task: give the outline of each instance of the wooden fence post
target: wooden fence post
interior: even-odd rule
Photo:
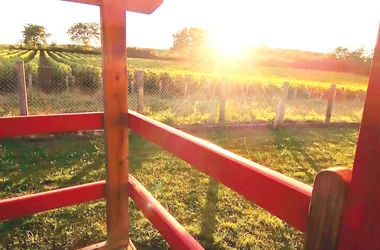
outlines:
[[[227,83],[227,79],[223,77],[221,85],[220,97],[219,121],[220,122],[222,123],[225,122],[225,112],[227,96],[228,87]]]
[[[66,90],[69,90],[69,78],[67,75],[65,79],[66,86]]]
[[[144,103],[143,99],[144,95],[144,72],[140,70],[135,72],[135,78],[138,89],[137,101],[137,112],[141,114],[143,114],[144,107]]]
[[[307,227],[305,235],[305,239],[304,250],[324,250],[326,249],[333,250],[337,249],[342,217],[347,197],[348,186],[351,180],[352,171],[348,169],[340,167],[321,170],[316,176],[314,182],[310,206],[307,221]]]
[[[24,62],[22,61],[17,61],[16,63],[17,75],[18,89],[19,95],[20,115],[21,116],[27,116],[28,114],[28,104],[27,100],[26,83],[25,79]]]
[[[277,108],[276,113],[274,124],[275,128],[278,124],[282,124],[284,122],[285,114],[285,109],[286,103],[288,96],[289,84],[288,82],[284,82],[283,89],[283,91],[281,99],[278,104]]]
[[[330,89],[328,99],[328,103],[326,112],[325,123],[330,123],[332,113],[333,105],[335,100],[336,92],[336,84],[332,84]]]
[[[249,86],[247,83],[246,88],[245,95],[247,98],[249,90]]]
[[[32,82],[32,74],[29,74],[28,77],[28,87],[31,88],[32,88],[33,83]]]
[[[298,88],[295,88],[294,95],[293,94],[293,99],[296,99]]]
[[[162,79],[157,80],[159,81],[159,95],[161,98],[162,94],[162,90],[163,86]]]

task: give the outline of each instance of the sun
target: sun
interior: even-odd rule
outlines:
[[[232,32],[230,29],[229,31],[225,30],[212,30],[210,34],[211,43],[212,45],[216,50],[219,55],[224,56],[232,57],[236,57],[241,53],[244,48],[244,42],[240,33],[239,35],[238,32]]]

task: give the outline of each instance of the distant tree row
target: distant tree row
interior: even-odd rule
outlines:
[[[86,46],[84,47],[89,47],[94,44],[98,43],[100,39],[100,25],[94,22],[89,23],[76,23],[71,26],[67,31],[71,41],[76,44]],[[40,48],[47,45],[47,40],[51,35],[44,26],[33,24],[26,24],[22,33],[22,42],[25,46],[33,48]]]
[[[341,46],[339,46],[332,51],[331,54],[332,55],[338,59],[349,60],[353,61],[366,62],[364,63],[370,62],[373,56],[374,50],[368,51],[365,50],[363,46],[358,49],[354,50],[349,50],[348,48]]]

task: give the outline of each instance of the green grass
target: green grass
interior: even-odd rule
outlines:
[[[130,138],[130,171],[193,236],[207,249],[302,249],[303,236],[300,232],[241,197],[226,187],[217,183],[205,175],[194,170],[188,164],[133,134]],[[229,150],[308,184],[312,184],[315,174],[322,169],[335,166],[344,166],[348,167],[352,165],[357,136],[357,129],[325,128],[327,129],[301,129],[221,131],[196,134],[197,136],[215,143]],[[102,139],[80,140],[74,141],[66,136],[60,141],[32,142],[27,143],[14,140],[4,140],[0,150],[0,198],[6,198],[104,179],[104,147]],[[0,223],[0,249],[71,249],[102,241],[106,238],[105,205],[103,200],[56,210],[6,222]],[[167,249],[167,245],[159,234],[131,202],[131,238],[140,249]],[[266,190],[256,190],[261,193]]]

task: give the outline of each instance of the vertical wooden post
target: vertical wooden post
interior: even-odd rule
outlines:
[[[380,171],[379,163],[380,159],[380,100],[379,102],[380,93],[380,24],[379,26],[377,40],[374,51],[366,97],[356,150],[347,204],[342,223],[339,245],[339,250],[364,249],[380,249]]]
[[[323,97],[324,91],[321,91],[319,99],[322,99]]]
[[[283,88],[282,99],[282,105],[280,105],[279,114],[279,118],[278,122],[281,124],[283,123],[285,116],[285,109],[286,103],[288,96],[289,84],[288,82],[284,82]]]
[[[137,97],[137,112],[141,114],[143,114],[144,108],[144,103],[143,99],[144,95],[144,72],[139,70],[140,71],[135,71],[135,78],[137,85],[138,90]]]
[[[25,79],[24,62],[22,61],[18,61],[16,62],[17,74],[18,89],[19,95],[20,115],[21,116],[27,116],[28,114],[28,104],[27,100],[26,83]]]
[[[341,167],[337,167],[320,171],[316,176],[314,181],[312,194],[307,222],[307,227],[305,235],[305,239],[304,250],[333,250],[337,249],[339,238],[339,234],[344,207],[346,201],[348,188],[351,178],[351,170]]]
[[[33,83],[32,80],[32,74],[29,74],[28,77],[28,87],[31,88],[32,88]]]
[[[293,99],[296,99],[298,88],[296,87],[294,92]]]
[[[308,99],[310,99],[312,94],[312,90],[310,90],[308,94]]]
[[[162,94],[162,90],[163,86],[162,79],[157,80],[159,81],[159,95],[161,98]]]
[[[328,103],[326,112],[325,123],[330,123],[332,113],[333,105],[335,100],[336,92],[336,84],[331,84],[331,85],[328,98]]]
[[[135,84],[133,79],[131,82],[131,93],[134,93],[134,86]]]
[[[225,123],[225,112],[227,96],[228,87],[227,84],[227,79],[225,78],[223,78],[221,84],[220,98],[219,113],[219,122],[223,123],[224,121]]]
[[[247,97],[248,96],[249,86],[247,83],[246,87],[245,96]]]
[[[101,16],[102,41],[104,92],[104,119],[106,154],[106,195],[107,209],[106,213],[107,217],[107,249],[115,249],[128,246],[129,236],[128,188],[128,128],[122,125],[122,115],[128,111],[127,71],[126,52],[126,20],[125,3],[118,0],[102,0],[102,4],[100,8]]]
[[[65,79],[66,86],[66,90],[69,90],[69,78],[67,75]]]

